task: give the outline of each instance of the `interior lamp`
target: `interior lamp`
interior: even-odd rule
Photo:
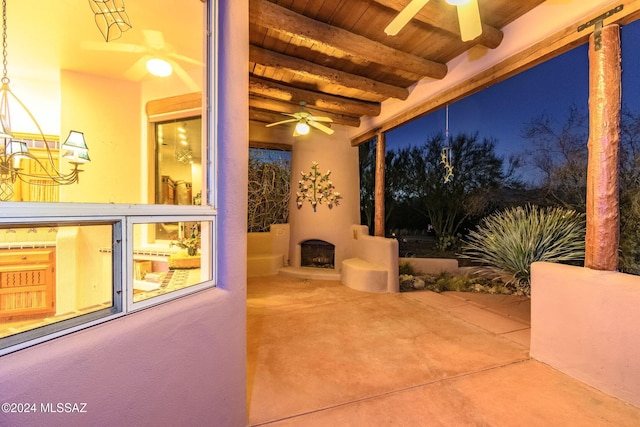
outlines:
[[[469,2],[471,0],[446,0],[446,1],[448,4],[457,6],[459,5],[463,5]]]
[[[160,77],[166,77],[172,74],[172,68],[171,64],[167,61],[163,59],[157,58],[150,58],[146,63],[146,67],[149,72],[154,75]]]
[[[40,126],[33,115],[19,98],[14,94],[9,85],[10,81],[7,75],[7,12],[6,0],[2,0],[2,54],[3,62],[2,77],[0,81],[0,201],[11,201],[14,197],[14,183],[19,180],[32,185],[47,186],[65,185],[77,182],[79,173],[78,164],[89,161],[88,150],[82,133],[72,131],[62,147],[71,151],[78,159],[70,161],[74,168],[69,173],[62,173],[59,168],[46,138]],[[30,152],[26,141],[16,137],[12,131],[11,124],[10,104],[19,107],[22,111],[31,121],[34,127],[38,130],[37,139],[41,141],[42,148],[46,149],[45,156],[36,156]],[[33,163],[22,169],[20,164],[23,159]]]
[[[89,0],[90,6],[95,15],[94,19],[97,26],[104,38],[106,42],[117,39],[126,31],[131,28],[130,22],[124,6],[124,0]]]
[[[308,134],[310,130],[310,126],[304,121],[300,121],[295,125],[295,130],[298,135],[306,135]]]
[[[78,163],[86,163],[90,161],[88,153],[88,149],[82,132],[75,131],[71,130],[67,138],[60,148],[68,150],[62,157],[68,160],[73,164]]]

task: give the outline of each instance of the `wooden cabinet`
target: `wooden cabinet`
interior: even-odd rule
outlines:
[[[54,314],[56,309],[55,258],[55,248],[42,248],[40,249],[28,249],[16,250],[10,249],[0,250],[0,318],[9,318],[21,316],[45,316]]]

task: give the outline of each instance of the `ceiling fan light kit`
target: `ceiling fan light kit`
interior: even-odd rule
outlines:
[[[149,58],[146,63],[146,69],[153,75],[160,77],[166,77],[171,75],[173,70],[171,64],[167,61],[163,59],[159,58]]]
[[[299,135],[307,135],[310,131],[310,127],[306,122],[302,121],[296,124],[295,128],[295,132]]]
[[[293,134],[294,137],[309,134],[311,126],[329,135],[333,134],[334,130],[319,122],[332,123],[333,121],[330,117],[315,116],[305,110],[301,110],[295,113],[280,113],[293,118],[264,125],[268,127],[289,123],[296,123]],[[307,104],[301,101],[300,105],[303,107]]]

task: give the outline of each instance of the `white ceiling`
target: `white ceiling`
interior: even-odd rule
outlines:
[[[117,40],[106,42],[95,23],[95,17],[87,0],[7,0],[8,77],[19,73],[21,77],[46,79],[57,78],[60,69],[70,70],[111,77],[122,77],[128,72],[128,80],[141,79],[141,75],[132,76],[131,68],[140,58],[149,53],[149,45],[145,38],[145,31],[151,30],[162,35],[166,44],[157,50],[163,53],[173,52],[203,62],[203,28],[204,4],[199,0],[123,0],[132,27]],[[178,64],[187,69],[193,69],[194,65],[182,60],[177,60]],[[133,50],[132,45],[139,46]]]

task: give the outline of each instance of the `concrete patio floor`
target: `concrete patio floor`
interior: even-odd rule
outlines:
[[[394,294],[374,294],[355,291],[335,281],[311,280],[281,276],[249,278],[247,291],[248,415],[250,425],[293,426],[640,426],[640,409],[600,392],[529,357],[529,300],[520,297],[449,292],[440,294],[426,291]]]

